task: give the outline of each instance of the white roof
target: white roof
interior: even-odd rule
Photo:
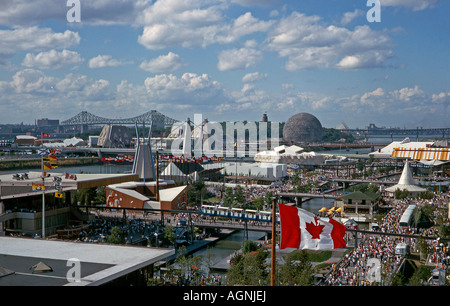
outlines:
[[[160,190],[159,193],[160,201],[172,201],[182,192],[188,187],[186,186],[178,186],[180,187],[176,187],[164,189]]]
[[[413,178],[411,170],[409,166],[408,160],[406,160],[405,163],[402,174],[397,184],[393,186],[386,188],[385,190],[389,192],[394,192],[398,189],[403,190],[407,189],[406,190],[410,192],[423,192],[427,190],[416,185],[416,184]]]
[[[164,170],[161,174],[161,175],[166,176],[177,176],[186,177],[186,175],[172,162],[169,163],[169,164]]]
[[[369,153],[370,156],[379,157],[383,158],[384,157],[391,157],[393,152],[394,147],[395,148],[412,149],[417,149],[426,148],[435,143],[433,142],[413,142],[402,140],[404,141],[395,141],[384,147],[374,152]]]
[[[138,200],[144,201],[148,201],[149,199],[149,198],[134,190],[130,189],[113,187],[111,185],[107,187],[111,188],[110,189],[121,193],[132,197]]]
[[[33,140],[37,139],[38,138],[33,136],[27,135],[18,135],[17,134],[16,139]]]
[[[85,285],[100,285],[143,267],[164,259],[174,254],[174,249],[153,248],[130,246],[103,244],[80,243],[50,240],[4,237],[0,237],[0,254],[13,256],[33,258],[44,261],[48,259],[61,260],[65,262],[72,258],[77,258],[80,262],[82,267],[84,262],[110,265],[99,271],[89,275],[82,275],[80,282],[71,283],[66,285],[84,286]]]

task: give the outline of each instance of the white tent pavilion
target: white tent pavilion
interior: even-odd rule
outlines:
[[[402,190],[406,190],[411,193],[421,193],[427,191],[427,189],[417,186],[413,178],[411,170],[409,164],[408,160],[405,160],[405,163],[402,174],[397,184],[387,188],[384,190],[386,191],[393,194],[398,189]]]

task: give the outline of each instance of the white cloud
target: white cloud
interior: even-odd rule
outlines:
[[[154,73],[163,73],[172,72],[182,67],[183,65],[179,55],[172,52],[170,52],[166,55],[162,55],[154,59],[147,61],[142,62],[139,67],[140,68],[146,71]]]
[[[255,73],[249,73],[247,74],[242,78],[242,82],[246,83],[259,81],[260,80],[266,79],[268,76],[268,74],[267,73],[263,74],[258,72],[253,72]]]
[[[236,3],[243,6],[252,6],[256,5],[263,6],[267,6],[271,4],[276,2],[280,2],[280,0],[231,0],[232,3]]]
[[[258,63],[262,61],[263,57],[263,53],[260,51],[253,48],[247,47],[243,47],[245,48],[225,50],[220,52],[218,58],[218,62],[217,66],[218,70],[222,71],[233,70],[246,69],[254,66]]]
[[[194,104],[192,105],[205,103],[210,104],[211,98],[218,97],[219,99],[223,99],[223,93],[221,85],[216,81],[210,79],[209,75],[205,74],[200,75],[193,73],[184,73],[180,78],[172,74],[162,74],[146,78],[144,83],[148,94],[151,99],[172,103],[175,102],[184,104],[187,102]]]
[[[53,50],[38,53],[38,54],[27,53],[22,63],[23,66],[31,68],[46,69],[60,69],[68,65],[77,65],[81,64],[84,60],[77,52],[64,49],[60,52]]]
[[[404,7],[417,11],[424,10],[430,8],[434,8],[435,6],[440,0],[380,0],[381,7],[385,6],[389,6],[398,7],[396,6]]]
[[[64,0],[57,1],[55,0],[15,0],[13,1],[4,1],[0,2],[0,25],[15,26],[26,26],[33,25],[46,20],[51,19],[62,22],[66,22],[67,11],[71,8],[66,5],[68,1]],[[107,0],[85,1],[81,0],[81,23],[99,25],[126,24],[133,24],[143,10],[150,2],[150,0]]]
[[[367,68],[382,67],[393,55],[391,39],[382,32],[376,32],[366,25],[355,27],[353,31],[343,27],[324,24],[319,16],[308,16],[294,11],[291,15],[281,19],[277,25],[270,31],[266,43],[268,50],[279,52],[279,56],[287,59],[285,69],[289,71],[297,71],[302,69],[317,68],[360,69]]]
[[[22,27],[11,30],[0,30],[0,55],[11,55],[21,51],[39,50],[46,49],[60,49],[67,48],[80,43],[80,37],[78,33],[67,30],[62,33],[55,33],[51,28],[41,28],[34,26],[32,27]]]
[[[364,16],[364,12],[362,10],[356,9],[353,11],[344,13],[344,14],[341,19],[340,24],[345,26],[346,25],[350,23],[355,19],[361,16]]]
[[[17,93],[31,93],[40,94],[53,92],[56,83],[56,79],[52,77],[45,76],[41,71],[30,69],[26,69],[17,72],[12,78],[12,81],[8,83],[10,89]]]
[[[0,103],[0,108],[6,112],[0,112],[0,121],[10,123],[23,121],[31,123],[40,116],[54,117],[63,119],[68,117],[68,114],[75,114],[82,110],[88,110],[94,113],[105,113],[105,106],[114,99],[114,93],[111,89],[109,81],[102,79],[93,79],[85,75],[70,73],[60,78],[49,76],[41,71],[33,69],[23,69],[15,73],[9,81],[0,81],[0,88],[3,94]]]
[[[258,32],[266,32],[273,23],[272,21],[262,21],[252,16],[250,12],[246,13],[229,22],[222,12],[228,8],[226,2],[219,0],[200,0],[186,1],[178,0],[166,1],[158,0],[145,9],[139,21],[144,27],[142,34],[138,38],[138,42],[148,49],[155,50],[173,47],[181,47],[185,48],[200,47],[204,47],[216,43],[226,44],[234,42],[243,37]]]
[[[115,59],[110,55],[99,55],[89,60],[89,68],[94,68],[115,67],[123,65],[124,63],[120,61]]]

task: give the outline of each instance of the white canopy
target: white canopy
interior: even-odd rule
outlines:
[[[413,178],[411,170],[409,166],[408,160],[406,160],[405,163],[401,177],[400,177],[399,181],[396,185],[386,188],[385,190],[389,192],[394,192],[398,189],[402,190],[406,190],[409,192],[414,192],[418,193],[427,191],[425,189],[418,186],[417,186]]]

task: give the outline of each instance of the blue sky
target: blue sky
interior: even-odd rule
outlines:
[[[351,128],[361,128],[371,123],[381,126],[416,127],[448,127],[450,110],[449,18],[450,4],[448,0],[380,0],[381,22],[369,22],[365,16],[369,8],[366,0],[315,0],[293,1],[271,0],[79,0],[81,11],[80,22],[67,22],[67,0],[14,0],[0,3],[0,123],[34,123],[35,119],[46,118],[65,120],[84,110],[109,118],[129,118],[154,109],[180,121],[199,113],[211,121],[259,120],[266,111],[270,120],[284,121],[297,112],[307,112],[316,116],[325,127],[334,127],[343,121]]]

